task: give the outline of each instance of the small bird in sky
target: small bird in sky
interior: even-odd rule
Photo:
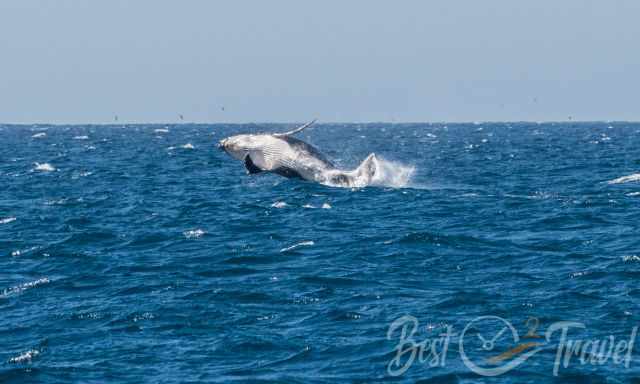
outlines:
[[[184,116],[181,114],[178,115],[180,120],[183,121],[184,120]]]
[[[118,115],[115,115],[114,117],[114,121],[118,122],[117,121],[119,120]]]

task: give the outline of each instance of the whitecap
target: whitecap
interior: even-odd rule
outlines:
[[[37,287],[37,286],[49,283],[50,281],[47,277],[30,282],[26,283],[6,289],[0,295],[0,297],[7,297],[12,295],[20,293],[28,289]]]
[[[87,171],[74,171],[71,177],[74,180],[79,178],[89,176],[93,174],[93,172]]]
[[[34,170],[38,171],[49,172],[54,171],[57,169],[48,163],[43,163],[41,164],[36,162]]]
[[[639,262],[640,260],[640,256],[636,255],[626,255],[622,257],[623,262]]]
[[[20,256],[26,254],[35,250],[39,249],[39,247],[35,246],[31,247],[26,249],[11,251],[11,256],[14,257]]]
[[[8,218],[4,218],[0,219],[0,224],[7,224],[12,222],[16,220],[16,217],[6,217]]]
[[[73,139],[76,140],[85,140],[89,139],[89,137],[85,135],[81,135],[77,136],[74,136]]]
[[[188,143],[183,145],[182,144],[181,148],[186,149],[192,149],[196,148],[190,143]]]
[[[168,133],[169,131],[169,129],[165,128],[161,128],[157,129],[154,129],[154,132],[157,133]]]
[[[32,359],[40,354],[40,351],[36,350],[30,350],[28,351],[23,353],[17,356],[13,357],[8,360],[9,363],[19,363],[30,362]]]
[[[636,196],[640,196],[640,192],[629,192],[631,193],[627,193],[626,196],[630,196],[631,197]]]
[[[290,251],[298,248],[304,246],[311,246],[315,244],[314,241],[303,241],[301,242],[288,247],[284,248],[280,250],[281,253]]]
[[[325,202],[325,204],[324,202],[321,208],[324,209],[330,209],[333,207],[330,204]]]
[[[312,209],[316,208],[316,206],[310,204],[306,204],[301,207],[305,208]]]
[[[32,134],[32,138],[43,138],[47,136],[48,135],[44,132],[40,132],[38,133],[37,133],[33,135]]]
[[[278,208],[283,208],[287,206],[288,205],[287,203],[282,201],[279,201],[272,204],[271,207]]]
[[[196,229],[194,230],[190,230],[183,232],[183,235],[188,239],[200,238],[201,237],[206,233],[204,230],[200,229]]]
[[[640,173],[636,173],[638,174],[634,174],[614,179],[607,182],[609,184],[617,184],[631,182],[640,181]]]

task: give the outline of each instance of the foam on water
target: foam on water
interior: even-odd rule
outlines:
[[[0,219],[0,224],[5,224],[10,223],[16,220],[16,217],[6,217],[8,218],[4,218]]]
[[[52,164],[46,163],[37,163],[36,161],[34,170],[36,171],[51,172],[56,170],[56,168],[51,165]]]
[[[33,349],[35,350],[30,350],[19,355],[11,358],[7,361],[10,363],[14,363],[18,364],[21,363],[30,362],[32,359],[40,354],[40,351]]]
[[[630,182],[640,181],[640,173],[636,173],[638,174],[634,174],[614,179],[607,182],[609,184],[618,184]]]
[[[206,232],[204,230],[200,229],[196,229],[194,230],[190,230],[183,232],[183,235],[188,239],[193,239],[202,237]]]
[[[0,293],[0,297],[6,297],[23,292],[24,291],[45,284],[49,283],[50,281],[47,277],[30,282],[26,283],[6,289]]]
[[[300,247],[307,246],[311,246],[315,244],[315,242],[313,241],[302,241],[291,246],[284,248],[280,250],[281,253],[291,251]]]

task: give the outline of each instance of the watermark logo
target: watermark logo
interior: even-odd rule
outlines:
[[[499,376],[523,364],[543,349],[551,350],[555,349],[555,359],[551,368],[553,375],[557,376],[561,368],[567,368],[570,364],[595,365],[615,364],[629,368],[638,327],[633,327],[629,336],[621,339],[611,335],[602,338],[590,339],[581,339],[578,331],[587,329],[586,325],[580,322],[564,321],[552,323],[541,333],[539,319],[531,316],[524,324],[524,331],[522,335],[511,322],[498,316],[483,316],[473,319],[458,334],[451,325],[445,326],[443,331],[433,334],[429,333],[427,337],[421,336],[419,321],[414,316],[405,315],[392,322],[387,330],[387,339],[395,341],[394,355],[387,365],[387,373],[392,376],[400,376],[415,364],[420,364],[429,368],[446,366],[450,343],[457,342],[459,357],[465,366],[470,370],[481,376]]]

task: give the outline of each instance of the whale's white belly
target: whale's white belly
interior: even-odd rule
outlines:
[[[317,180],[320,175],[328,169],[330,165],[314,156],[306,151],[299,148],[294,148],[286,141],[276,137],[265,136],[262,141],[261,145],[250,151],[249,154],[254,164],[263,170],[268,171],[276,171],[284,169],[292,170],[298,173],[302,177],[309,180]]]

